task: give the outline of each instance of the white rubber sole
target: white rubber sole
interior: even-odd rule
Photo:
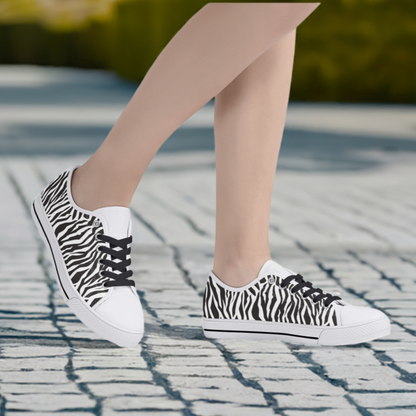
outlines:
[[[122,347],[133,347],[137,345],[143,336],[143,332],[130,332],[117,328],[99,315],[91,308],[87,305],[75,289],[70,281],[55,235],[46,216],[42,202],[39,194],[34,201],[31,207],[31,211],[32,217],[50,255],[56,271],[56,278],[60,292],[67,305],[78,318],[89,328],[100,337]]]
[[[203,325],[204,333],[207,338],[228,338],[282,340],[286,342],[313,345],[330,345],[334,346],[345,345],[351,345],[373,340],[390,334],[390,323],[387,317],[383,317],[374,321],[359,325],[351,326],[341,326],[335,327],[280,323],[260,321],[244,320],[218,319],[213,319],[203,318]]]

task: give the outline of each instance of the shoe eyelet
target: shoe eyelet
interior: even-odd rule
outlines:
[[[99,227],[101,224],[101,222],[97,219],[95,219],[93,223],[94,228],[95,227]]]
[[[274,284],[275,282],[275,278],[273,276],[269,276],[268,279],[268,283],[270,284]]]

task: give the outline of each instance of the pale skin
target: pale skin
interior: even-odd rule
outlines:
[[[209,3],[193,16],[172,39],[155,61],[120,117],[101,146],[87,162],[75,171],[71,187],[77,205],[89,210],[112,206],[128,206],[146,168],[161,145],[180,125],[215,96],[215,144],[217,179],[216,202],[216,229],[213,271],[223,282],[234,287],[241,287],[255,279],[261,267],[270,256],[268,231],[272,190],[288,102],[294,54],[296,28],[320,3]]]

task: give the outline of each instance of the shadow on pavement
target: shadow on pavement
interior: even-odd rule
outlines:
[[[401,139],[338,134],[286,129],[279,159],[278,169],[300,171],[350,171],[372,169],[380,166],[385,162],[385,158],[374,157],[374,151],[392,154],[416,152],[416,141]],[[20,156],[92,154],[99,146],[111,128],[104,126],[19,124],[0,136],[0,152],[2,156],[9,155]],[[180,128],[164,143],[158,153],[167,153],[187,151],[214,150],[214,136],[212,128]]]

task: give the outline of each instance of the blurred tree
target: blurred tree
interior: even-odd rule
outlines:
[[[201,0],[0,0],[0,63],[9,63],[78,66],[88,68],[111,68],[127,79],[140,81],[154,60],[175,33],[193,14],[208,2]],[[297,46],[291,95],[291,99],[327,101],[395,102],[416,103],[416,8],[413,0],[326,0],[298,29]]]
[[[113,5],[120,0],[72,0],[68,1],[56,0],[0,0],[0,22],[5,23],[16,23],[39,22],[50,28],[60,31],[77,30],[82,26],[88,25],[91,19],[107,21],[111,19],[113,14]]]

